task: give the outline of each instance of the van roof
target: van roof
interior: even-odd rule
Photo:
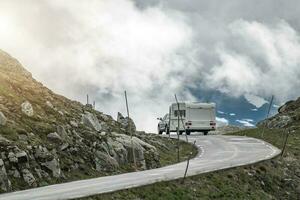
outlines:
[[[199,107],[206,108],[215,108],[216,106],[216,104],[214,103],[210,103],[194,102],[179,102],[180,106],[185,105],[186,107],[195,108]],[[172,106],[177,105],[177,103],[172,103],[171,107]]]

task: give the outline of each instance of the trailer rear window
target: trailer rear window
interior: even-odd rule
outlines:
[[[186,111],[184,110],[179,110],[180,111],[178,112],[178,110],[176,110],[174,112],[174,116],[177,117],[178,117],[178,113],[181,113],[180,114],[181,117],[185,117],[186,115]]]

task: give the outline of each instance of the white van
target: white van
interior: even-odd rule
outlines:
[[[169,123],[166,132],[176,132],[178,125],[178,114],[179,116],[179,133],[181,134],[185,131],[184,126],[188,135],[192,132],[203,132],[206,136],[210,130],[211,131],[216,129],[215,103],[197,103],[179,102],[179,112],[178,109],[178,104],[176,103],[171,104],[169,111]]]

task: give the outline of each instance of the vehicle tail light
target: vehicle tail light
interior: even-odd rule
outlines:
[[[212,121],[210,121],[210,125],[213,126],[217,125],[216,124],[216,122]]]
[[[191,123],[193,122],[190,121],[186,122],[187,127],[188,126],[191,126],[193,124]]]

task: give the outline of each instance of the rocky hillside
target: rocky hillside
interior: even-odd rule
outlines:
[[[0,171],[0,191],[3,192],[40,186],[84,178],[100,176],[135,170],[135,167],[139,169],[154,168],[160,166],[158,148],[168,149],[168,146],[153,136],[148,136],[135,132],[135,127],[132,121],[119,114],[119,122],[109,116],[95,110],[89,105],[83,105],[54,93],[32,78],[31,74],[22,67],[20,63],[5,52],[0,51]],[[125,132],[128,122],[132,123],[131,127],[134,132],[133,149],[130,138]],[[133,166],[133,150],[135,153],[137,166]]]
[[[300,129],[300,98],[296,99],[298,100],[290,101],[286,102],[285,104],[278,109],[278,113],[274,116],[259,123],[258,122],[258,126],[266,125],[266,127],[272,129],[277,128],[286,128],[288,127],[294,130]]]

